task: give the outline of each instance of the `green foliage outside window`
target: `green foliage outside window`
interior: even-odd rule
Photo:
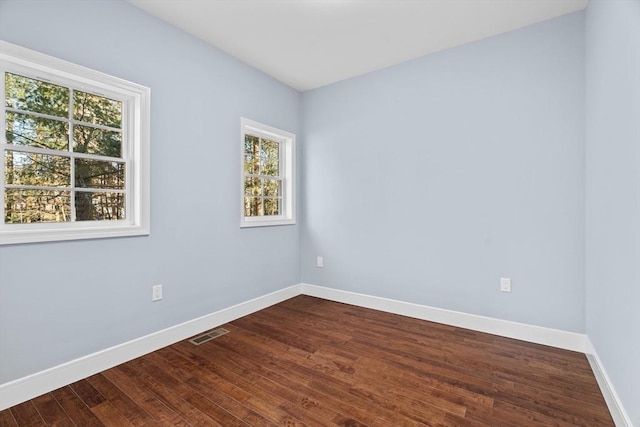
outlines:
[[[123,158],[122,128],[123,122],[123,102],[32,78],[6,72],[4,97],[6,117],[5,126],[6,143],[11,147],[4,150],[4,220],[5,224],[51,222],[62,222],[96,220],[125,220],[125,194],[126,164]]]
[[[244,165],[245,175],[244,186],[245,190],[244,201],[244,216],[267,216],[280,215],[282,210],[281,206],[282,200],[282,179],[280,172],[280,142],[246,134],[244,145]]]

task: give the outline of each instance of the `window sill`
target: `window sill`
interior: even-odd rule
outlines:
[[[241,221],[240,228],[266,227],[271,226],[291,225],[295,225],[296,223],[295,219],[277,219],[267,220],[262,218],[258,219],[245,219]]]
[[[92,239],[105,238],[123,237],[142,236],[150,234],[148,227],[122,225],[116,227],[112,226],[106,227],[97,226],[81,227],[73,229],[50,229],[28,230],[4,231],[0,234],[0,245],[6,245],[30,243]]]

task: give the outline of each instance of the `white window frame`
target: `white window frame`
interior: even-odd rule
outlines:
[[[127,196],[125,203],[125,220],[84,221],[51,223],[5,224],[4,211],[5,183],[4,171],[5,163],[5,150],[16,147],[7,143],[5,134],[6,110],[4,100],[0,108],[0,121],[2,128],[0,143],[1,156],[0,169],[1,188],[0,199],[0,245],[41,242],[144,235],[150,234],[150,174],[149,170],[150,108],[150,89],[140,85],[0,40],[0,91],[5,97],[5,72],[10,72],[92,93],[96,93],[123,102],[123,131],[122,157],[126,164],[125,188]]]
[[[240,228],[284,225],[292,225],[296,223],[295,212],[295,134],[265,124],[241,117],[240,160],[240,218]],[[244,168],[245,156],[245,138],[246,134],[280,142],[280,174],[282,178],[282,193],[281,215],[246,217],[244,213],[244,200],[245,192],[244,185],[246,173]]]

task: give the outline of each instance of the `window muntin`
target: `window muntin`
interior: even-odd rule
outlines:
[[[242,119],[242,195],[242,210],[241,227],[291,224],[295,224],[293,197],[293,167],[295,135],[263,124],[246,119]]]
[[[149,89],[135,84],[0,41],[1,92],[4,98],[0,117],[4,130],[0,144],[2,155],[0,166],[2,185],[0,209],[0,244],[148,234],[149,212],[149,170],[148,165]]]
[[[273,216],[281,215],[282,209],[282,174],[280,170],[281,142],[253,135],[246,133],[245,138],[245,155],[244,168],[245,172],[244,185],[245,190],[244,201],[244,217]]]
[[[59,222],[121,220],[126,220],[125,202],[127,191],[125,172],[127,159],[122,157],[123,102],[105,97],[49,83],[43,80],[5,71],[5,133],[6,137],[4,183],[4,224],[19,224],[43,222]],[[62,198],[55,193],[46,193],[47,187],[58,187],[66,197]],[[47,195],[55,200],[53,209],[47,201]],[[77,158],[75,153],[86,153],[83,157]],[[68,202],[66,206],[61,206],[62,201]],[[61,216],[59,212],[70,212]]]

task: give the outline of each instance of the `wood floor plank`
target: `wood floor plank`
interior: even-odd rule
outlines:
[[[152,375],[158,375],[158,372],[150,368],[150,364],[144,362],[140,360],[137,360],[124,364],[119,367],[123,372],[138,383],[151,391],[166,405],[194,426],[217,426],[222,425],[183,399],[181,395],[175,387],[169,387],[156,380]],[[174,385],[175,381],[168,380]],[[165,380],[168,378],[163,376]]]
[[[64,410],[68,415],[69,419],[73,421],[74,424],[89,427],[95,427],[104,425],[91,411],[89,408],[69,386],[55,390],[51,393],[59,403]]]
[[[234,424],[234,425],[245,424],[260,426],[267,426],[272,423],[264,416],[244,405],[252,394],[240,388],[235,384],[225,381],[206,371],[200,369],[196,372],[186,359],[171,349],[164,349],[149,357],[154,364],[170,373],[174,377],[189,387],[184,393],[189,402],[223,425]]]
[[[351,393],[351,384],[317,370],[315,366],[309,366],[307,362],[308,354],[304,353],[300,354],[298,350],[279,342],[274,342],[260,335],[244,332],[246,333],[233,335],[236,340],[235,349],[228,347],[228,349],[236,352],[235,359],[243,354],[253,354],[261,360],[267,361],[268,370],[261,373],[273,379],[276,372],[280,372],[289,379],[288,386],[303,385],[312,390],[317,391],[321,390],[322,395],[317,398],[321,400],[326,400],[331,397],[335,397],[339,401],[334,403],[339,407],[338,411],[343,413],[358,412],[357,418],[373,425],[381,425],[378,422],[380,414],[389,415],[386,409],[369,405],[367,401]],[[253,367],[252,371],[257,371],[260,367]],[[367,408],[363,411],[358,411],[359,407]],[[399,420],[402,416],[396,414],[395,417]],[[219,346],[225,346],[224,342],[220,342]],[[345,407],[344,402],[350,402]],[[269,349],[276,350],[270,353]]]
[[[240,373],[247,369],[261,376],[272,383],[267,387],[277,387],[295,392],[300,399],[299,403],[296,399],[288,399],[306,408],[312,402],[315,410],[319,402],[339,413],[332,419],[352,419],[355,417],[364,420],[368,419],[371,414],[357,408],[343,406],[343,402],[340,398],[340,394],[336,392],[326,395],[320,393],[315,389],[307,385],[310,380],[306,377],[281,368],[274,364],[257,364],[249,358],[244,358],[240,352],[234,354],[224,348],[216,359],[223,360]],[[233,359],[224,359],[225,355],[231,353]],[[352,415],[349,417],[339,415],[347,413]],[[375,421],[375,416],[370,418]]]
[[[273,395],[283,400],[279,407],[288,414],[308,425],[327,425],[338,415],[336,411],[327,407],[309,395],[308,390],[293,383],[289,377],[279,376],[278,374],[272,375],[262,366],[256,366],[237,353],[233,358],[226,358],[224,353],[229,351],[223,351],[217,356],[213,353],[218,349],[211,346],[200,346],[191,348],[191,352],[203,362],[209,358],[215,358],[216,362],[224,365],[225,369],[229,370],[234,383],[244,380],[250,381],[247,385],[256,390],[261,390],[268,401],[273,401]],[[246,372],[251,372],[250,376]]]
[[[176,413],[168,407],[150,390],[122,371],[121,367],[116,367],[103,372],[102,375],[112,383],[117,384],[119,389],[123,391],[137,406],[152,416],[159,425],[189,426],[189,424]]]
[[[9,409],[14,417],[19,426],[45,426],[46,424],[44,420],[38,412],[32,400],[19,404]]]
[[[102,374],[96,374],[86,380],[101,394],[108,400],[93,408],[99,407],[98,413],[104,412],[104,408],[111,406],[116,408],[119,413],[113,416],[119,419],[123,416],[130,423],[135,426],[139,426],[154,425],[157,421],[128,396],[118,387],[112,383]],[[109,403],[109,405],[104,405],[104,403]]]
[[[51,393],[47,393],[38,397],[33,400],[34,405],[46,424],[50,426],[62,426],[66,427],[68,426],[73,427],[74,423],[72,422],[58,402]]]
[[[0,411],[0,426],[3,427],[11,427],[18,426],[18,424],[13,415],[11,411],[12,410],[2,410],[4,411]]]
[[[101,394],[85,379],[73,383],[68,386],[79,396],[79,398],[83,401],[87,407],[91,408],[102,403],[106,401],[106,398]]]
[[[223,325],[230,333],[198,346],[183,341],[0,412],[0,426],[54,425],[105,426],[171,426],[175,425],[240,427],[297,426],[391,427],[408,426],[469,427],[576,427],[606,427],[614,425],[587,359],[583,354],[305,296],[299,296]]]
[[[267,390],[255,385],[255,379],[251,378],[252,374],[248,372],[243,375],[235,375],[233,371],[215,361],[211,361],[199,357],[189,350],[185,350],[184,346],[176,346],[174,349],[180,356],[186,358],[197,365],[202,368],[202,372],[206,372],[209,380],[213,380],[216,384],[220,384],[219,380],[231,384],[247,393],[248,397],[242,400],[242,405],[251,413],[260,414],[272,422],[278,424],[305,425],[281,409],[280,405],[284,402],[281,396],[272,394]],[[186,348],[195,349],[190,343]],[[245,414],[238,416],[245,420]],[[206,383],[200,386],[206,387]],[[237,411],[237,407],[231,411]]]
[[[130,427],[135,425],[131,421],[124,416],[116,406],[109,401],[104,402],[96,405],[91,408],[91,412],[106,426],[115,426]],[[136,425],[144,425],[144,423],[136,423]]]

